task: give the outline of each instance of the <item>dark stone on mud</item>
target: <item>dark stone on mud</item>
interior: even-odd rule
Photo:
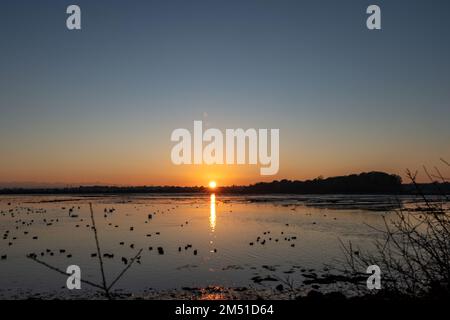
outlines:
[[[198,289],[196,288],[186,287],[182,287],[182,290],[189,291],[194,291]]]
[[[302,275],[311,279],[309,279],[302,282],[306,285],[313,284],[332,284],[341,282],[354,283],[358,283],[367,279],[366,275],[356,276],[332,275],[328,275],[321,278],[318,277],[317,274],[314,273],[310,275],[304,274]]]
[[[233,289],[236,291],[239,292],[247,291],[249,289],[245,287],[238,287]]]
[[[276,279],[270,276],[267,276],[263,278],[260,276],[256,276],[250,279],[252,280],[256,283],[260,283],[264,281],[278,281],[278,279]]]

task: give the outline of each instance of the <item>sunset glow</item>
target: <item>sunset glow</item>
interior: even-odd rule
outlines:
[[[247,317],[289,320],[303,315],[310,304],[313,312],[349,307],[345,315],[358,314],[357,309],[387,304],[409,311],[408,304],[433,303],[446,305],[450,292],[450,117],[450,25],[450,1],[403,0],[389,1],[286,0],[282,1],[241,0],[25,1],[2,0],[0,37],[5,44],[0,53],[0,300],[149,300],[152,313],[178,319]],[[30,314],[49,314],[45,304],[29,308]],[[206,305],[200,300],[221,300]],[[150,313],[146,302],[141,313]]]
[[[409,41],[409,34],[372,38],[366,34],[365,10],[356,10],[349,4],[340,6],[336,16],[344,17],[342,28],[334,28],[335,21],[324,21],[320,28],[295,28],[300,21],[310,21],[321,8],[317,1],[304,5],[297,1],[262,6],[257,14],[240,14],[234,22],[241,28],[229,28],[230,18],[242,9],[239,1],[227,3],[222,10],[192,6],[180,19],[149,19],[148,12],[157,17],[174,16],[178,8],[165,2],[138,1],[143,8],[123,14],[120,2],[108,5],[118,21],[93,19],[89,28],[80,32],[52,27],[51,21],[63,21],[65,11],[53,10],[50,2],[41,8],[38,4],[20,19],[13,15],[3,18],[2,39],[40,39],[42,30],[29,29],[27,22],[36,19],[35,10],[41,10],[47,22],[45,39],[58,39],[35,46],[33,41],[11,42],[10,49],[2,51],[0,141],[0,188],[65,187],[69,185],[172,186],[190,186],[207,185],[211,179],[220,180],[220,186],[251,184],[276,180],[307,180],[365,172],[378,171],[401,175],[406,180],[405,169],[419,169],[423,165],[433,168],[440,160],[450,158],[449,148],[444,148],[450,136],[448,121],[448,94],[449,47],[441,42],[447,37],[445,19],[432,19],[420,39]],[[226,130],[254,129],[258,136],[256,148],[250,148],[249,139],[243,147],[247,155],[238,161],[236,148],[233,158],[227,150]],[[271,152],[260,149],[259,133],[268,130],[266,147],[271,147],[271,129],[279,129],[279,165],[274,175],[261,175],[261,170],[271,165],[261,163],[260,152],[269,160],[273,160]],[[187,129],[191,164],[175,165],[171,157],[173,148],[182,141],[171,141],[171,133],[178,129]],[[84,12],[103,11],[101,1],[83,5]],[[20,5],[11,0],[4,12],[20,13]],[[398,50],[394,43],[410,54],[406,58],[389,54]],[[403,11],[400,5],[387,2],[393,15]],[[209,28],[198,28],[210,24],[209,9],[217,19]],[[112,38],[109,31],[119,25],[124,27]],[[257,159],[249,159],[249,150],[258,150]],[[66,48],[86,48],[82,55]],[[361,29],[353,27],[354,19],[361,19]],[[311,41],[310,51],[303,49],[304,41]],[[265,38],[259,33],[267,28],[272,30]],[[427,175],[418,175],[419,181],[428,182]],[[201,129],[196,136],[195,122],[201,123]],[[129,15],[141,24],[129,24]],[[411,21],[422,19],[418,10]],[[197,10],[208,12],[194,19]],[[129,62],[125,68],[119,66],[125,58]],[[213,134],[206,141],[202,135],[208,132]],[[23,52],[25,56],[18,60],[16,52]],[[217,148],[206,148],[216,142]],[[194,162],[197,152],[202,155]],[[437,36],[435,30],[446,34]]]
[[[217,183],[214,181],[210,181],[209,184],[209,188],[211,189],[215,189],[217,187]]]

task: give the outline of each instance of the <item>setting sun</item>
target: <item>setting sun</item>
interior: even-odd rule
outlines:
[[[215,181],[210,181],[209,184],[209,188],[214,189],[215,189],[217,185]]]

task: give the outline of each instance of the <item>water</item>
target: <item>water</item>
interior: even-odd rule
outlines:
[[[395,198],[387,196],[227,196],[219,195],[136,195],[90,196],[47,195],[37,196],[0,196],[0,236],[0,255],[7,255],[6,260],[0,260],[0,295],[4,297],[26,297],[31,294],[86,295],[93,290],[84,283],[81,291],[71,292],[64,286],[67,278],[27,258],[27,254],[34,253],[41,260],[62,270],[73,264],[80,266],[83,279],[101,283],[98,258],[91,256],[96,249],[89,208],[92,202],[102,252],[114,254],[114,258],[104,258],[107,282],[111,282],[124,267],[122,256],[129,260],[142,248],[140,263],[135,263],[116,285],[115,289],[137,294],[153,291],[180,289],[184,287],[205,287],[210,286],[227,287],[276,285],[276,281],[255,284],[254,277],[268,276],[303,280],[305,272],[324,272],[325,265],[342,258],[340,241],[352,241],[356,245],[370,250],[372,241],[380,235],[374,228],[383,226],[383,216],[389,218],[392,209],[412,202],[410,198]],[[159,254],[157,247],[163,247],[164,255]]]

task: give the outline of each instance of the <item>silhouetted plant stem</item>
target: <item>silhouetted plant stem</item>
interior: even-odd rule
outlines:
[[[107,289],[110,290],[114,285],[126,272],[131,266],[134,262],[140,255],[143,249],[140,249],[138,253],[132,258],[128,264],[116,278]]]
[[[140,255],[144,249],[141,248],[138,252],[130,261],[127,265],[112,282],[108,287],[107,285],[106,278],[104,268],[98,236],[97,230],[96,226],[93,212],[92,203],[89,203],[91,219],[92,223],[92,229],[94,233],[95,237],[97,252],[102,278],[102,285],[86,280],[80,279],[80,281],[84,283],[99,289],[103,290],[106,298],[112,301],[113,297],[110,292],[112,288],[117,282],[126,272]],[[38,259],[35,255],[27,255],[27,259],[28,258],[50,269],[63,275],[67,276],[68,274],[62,270]]]
[[[104,271],[103,261],[100,247],[98,239],[97,229],[96,226],[92,207],[92,203],[89,203],[92,226],[94,232],[98,259],[99,259],[100,269],[102,277],[103,289],[104,287],[106,298],[111,299],[109,292],[109,289],[106,283],[106,279]]]
[[[65,276],[69,275],[66,272],[60,269],[50,265],[43,261],[42,261],[35,257],[29,256],[26,257],[46,267],[63,275]],[[81,282],[100,289],[103,290],[104,290],[103,286],[97,284],[83,279],[79,279]]]
[[[376,248],[374,253],[354,251],[351,242],[347,245],[341,242],[345,258],[344,265],[346,269],[354,274],[365,270],[369,265],[376,264],[382,269],[384,288],[392,292],[414,297],[439,295],[443,297],[450,297],[450,208],[448,204],[448,197],[433,178],[424,166],[425,175],[432,181],[441,197],[437,199],[429,197],[424,193],[416,179],[418,173],[407,170],[407,175],[414,187],[417,194],[425,205],[418,203],[414,211],[402,209],[395,211],[395,218],[389,220],[383,217],[384,227],[380,231],[382,237],[374,242]],[[445,179],[438,169],[436,170],[441,181],[446,184]],[[449,165],[445,160],[441,159],[444,164]]]

